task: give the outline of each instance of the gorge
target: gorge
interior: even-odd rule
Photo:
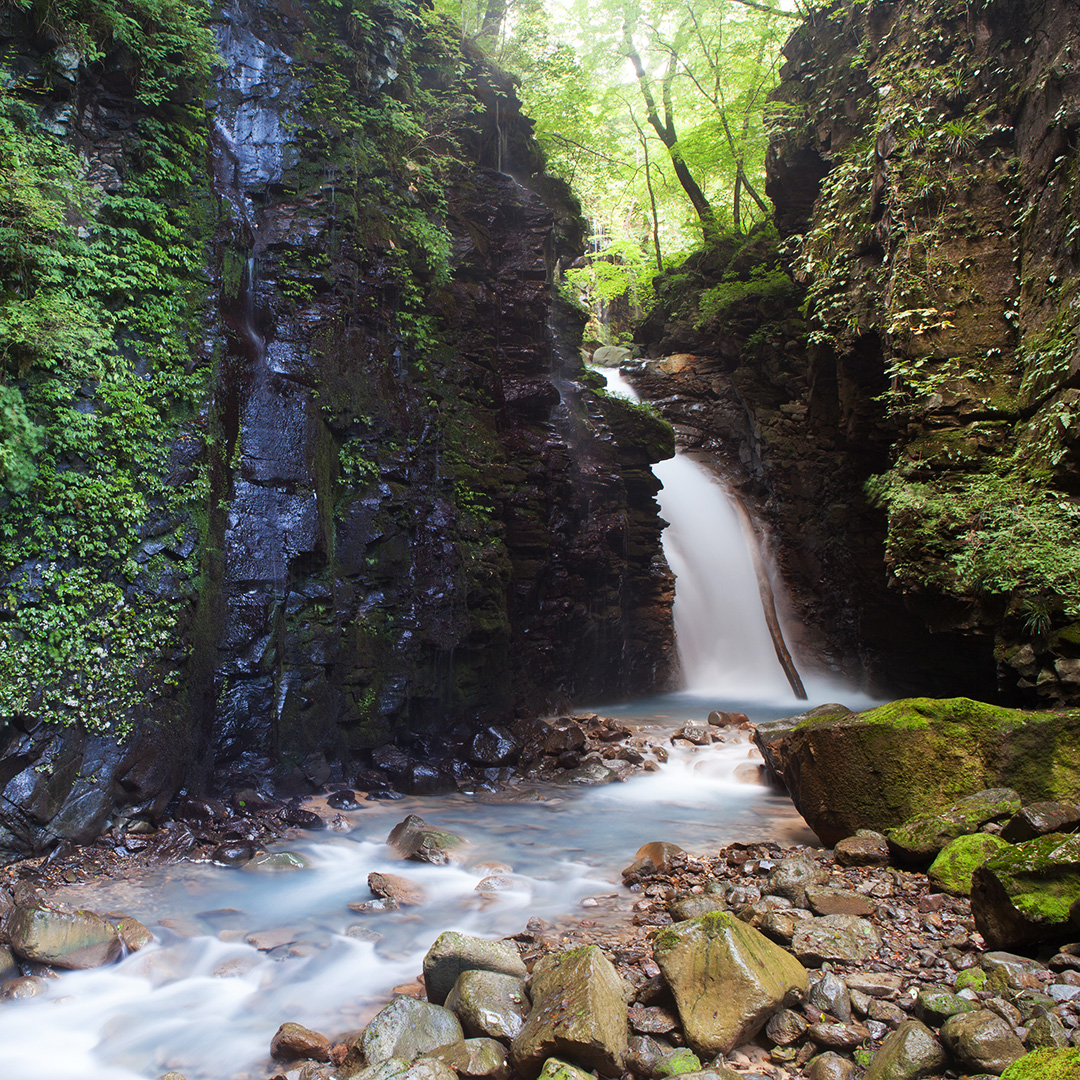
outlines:
[[[33,1000],[0,1002],[4,1078],[39,1077],[44,1046],[64,1080],[269,1078],[268,1039],[283,1020],[354,1032],[417,970],[439,930],[517,937],[524,952],[600,941],[635,971],[642,1005],[671,998],[640,935],[673,922],[664,904],[719,896],[742,919],[781,860],[829,862],[785,795],[765,785],[749,728],[820,840],[840,844],[858,828],[892,829],[983,788],[1009,787],[1007,807],[972,827],[996,835],[1031,805],[1079,799],[1075,745],[1080,693],[1080,566],[1076,561],[1076,192],[1079,11],[1074,3],[840,0],[796,15],[766,119],[768,220],[743,229],[738,193],[755,190],[739,159],[733,221],[683,260],[659,268],[619,372],[641,400],[605,390],[570,277],[591,240],[571,183],[549,173],[519,86],[440,5],[322,0],[236,0],[213,10],[191,0],[7,0],[0,14],[0,920],[36,908],[39,882],[72,908],[136,916],[156,939],[118,963],[58,979],[4,948]],[[897,954],[918,939],[907,1011],[926,982],[979,965],[982,946],[966,893],[929,899],[925,875],[875,836],[878,859],[861,879],[836,857],[828,872],[860,893]],[[379,906],[356,883],[395,872],[385,835],[414,813],[472,844],[465,866],[408,868],[425,901]],[[718,479],[752,518],[783,631],[810,698],[801,705],[774,658],[754,568]],[[845,738],[859,708],[910,694],[935,695],[875,716],[921,750],[879,769]],[[845,798],[791,755],[835,733]],[[1069,990],[1013,1023],[1032,1050],[1035,1022],[1052,1012],[1075,1047],[1080,1018]],[[726,856],[695,856],[619,878],[641,846],[669,841]],[[864,1004],[866,1054],[909,1020]],[[1071,986],[1071,961],[1038,971],[1013,991]],[[771,1036],[773,1076],[802,1075],[793,1050]],[[1038,719],[977,703],[1045,708]]]

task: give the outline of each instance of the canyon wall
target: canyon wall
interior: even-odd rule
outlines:
[[[212,20],[213,41],[192,40],[223,58],[204,81],[169,58],[157,93],[147,92],[147,56],[110,38],[89,50],[84,30],[40,26],[9,12],[1,34],[9,123],[34,134],[40,157],[72,151],[88,195],[68,216],[64,243],[95,245],[107,226],[160,249],[89,295],[112,313],[101,369],[60,390],[29,365],[7,372],[26,419],[24,474],[9,483],[4,508],[21,545],[3,567],[9,587],[3,658],[11,669],[0,746],[0,848],[21,852],[94,836],[116,812],[157,814],[179,787],[253,782],[268,774],[348,779],[368,748],[422,738],[428,755],[477,728],[581,701],[643,693],[672,679],[671,576],[662,558],[650,462],[671,454],[671,430],[645,412],[602,395],[579,361],[580,320],[554,290],[558,266],[580,254],[584,227],[568,188],[547,176],[509,79],[462,46],[452,27],[423,9],[376,5],[346,13],[335,4],[280,2],[228,6]],[[81,526],[77,507],[65,516],[41,497],[50,477],[121,475],[131,514],[103,513],[103,551],[65,550],[57,537]],[[47,405],[63,395],[104,426],[139,396],[139,437],[94,448],[60,447],[56,432],[71,423]],[[137,629],[111,697],[79,660],[92,653],[108,673],[123,621]],[[170,259],[172,278],[174,324],[153,323],[144,304]],[[81,649],[49,661],[65,644],[47,621],[74,608],[82,612]],[[108,288],[126,291],[141,321],[130,319]],[[134,222],[133,190],[151,203]],[[104,391],[112,371],[123,390]]]
[[[765,521],[805,632],[803,648],[812,663],[863,680],[877,691],[959,693],[1024,701],[1075,701],[1080,691],[1077,439],[1077,180],[1078,92],[1076,6],[1033,3],[844,3],[818,11],[791,37],[770,113],[772,139],[767,165],[779,243],[758,236],[742,250],[719,251],[686,268],[689,305],[672,283],[667,310],[643,329],[639,387],[663,406],[685,444],[707,448]]]

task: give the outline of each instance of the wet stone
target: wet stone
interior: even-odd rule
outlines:
[[[986,1009],[950,1017],[941,1028],[941,1038],[951,1053],[970,1069],[997,1074],[1003,1072],[1007,1066],[1024,1055],[1026,1049],[1009,1024],[996,1014]]]
[[[932,1075],[945,1065],[946,1054],[930,1029],[918,1020],[906,1020],[885,1039],[863,1075],[863,1080],[909,1080]]]
[[[8,980],[0,986],[0,1001],[13,1001],[38,996],[44,993],[47,987],[47,981],[43,978],[36,976],[22,976]]]
[[[116,928],[101,916],[85,911],[69,911],[46,907],[17,907],[6,919],[5,928],[12,950],[25,960],[68,969],[86,969],[110,963],[118,958],[122,951],[122,943]]]
[[[416,815],[410,815],[391,830],[386,842],[399,858],[427,862],[437,865],[446,865],[455,859],[454,852],[466,842],[460,836],[431,826]]]
[[[816,979],[811,979],[807,1001],[813,1006],[845,1023],[851,1019],[851,1003],[848,989],[842,980],[831,972],[827,972]]]
[[[211,860],[218,865],[229,867],[236,866],[241,866],[249,862],[256,855],[256,846],[250,841],[244,840],[226,842],[215,847],[211,854]]]
[[[807,1063],[805,1074],[807,1080],[854,1080],[858,1075],[858,1069],[853,1061],[832,1051],[827,1052],[816,1056]]]
[[[780,860],[770,873],[765,891],[769,894],[789,899],[796,907],[807,908],[806,890],[808,886],[825,884],[829,878],[828,869],[808,856],[797,856]]]
[[[492,971],[475,969],[464,971],[460,974],[445,1002],[445,1006],[459,1018],[465,1034],[471,1038],[486,1038],[512,1041],[523,1028],[530,1005],[523,978]]]
[[[521,979],[526,977],[527,971],[516,946],[509,942],[488,940],[448,930],[439,936],[424,957],[423,969],[429,1000],[438,1004],[442,1003],[450,993],[462,972],[470,970],[491,971]]]
[[[798,1013],[789,1009],[781,1009],[771,1017],[766,1026],[765,1033],[770,1040],[779,1046],[789,1046],[795,1044],[805,1035],[808,1025],[806,1019]]]
[[[464,1034],[457,1018],[448,1010],[438,1005],[418,1001],[404,995],[395,998],[374,1017],[362,1035],[362,1048],[366,1060],[373,1064],[392,1058],[400,1058],[409,1061],[437,1047],[463,1040]]]
[[[308,1059],[322,1062],[329,1061],[331,1044],[326,1036],[293,1022],[288,1022],[281,1025],[271,1041],[270,1052],[273,1058],[283,1061],[291,1061]]]
[[[426,891],[420,884],[398,875],[373,872],[368,875],[368,885],[374,896],[391,900],[402,907],[423,905],[427,899]]]
[[[490,1038],[471,1038],[431,1050],[428,1056],[447,1066],[459,1077],[474,1078],[489,1078],[493,1080],[505,1080],[510,1074],[507,1048],[500,1042]]]
[[[888,865],[889,859],[888,846],[883,834],[860,834],[842,839],[835,845],[834,856],[839,866],[846,867],[868,867]]]
[[[791,944],[792,950],[801,962],[814,966],[827,962],[863,962],[875,955],[881,947],[881,939],[876,929],[867,920],[847,915],[831,915],[802,921],[793,933]]]
[[[808,886],[806,890],[807,905],[814,914],[819,916],[843,914],[863,917],[872,915],[876,909],[875,903],[867,897],[857,892],[825,886]]]
[[[639,1034],[660,1035],[665,1035],[676,1029],[678,1022],[677,1017],[667,1009],[657,1006],[634,1006],[629,1011],[629,1018],[632,1029]]]

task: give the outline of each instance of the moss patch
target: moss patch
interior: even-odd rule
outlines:
[[[1042,1048],[1026,1055],[1008,1067],[1002,1075],[1002,1080],[1073,1080],[1080,1075],[1080,1049],[1074,1048],[1054,1049]]]

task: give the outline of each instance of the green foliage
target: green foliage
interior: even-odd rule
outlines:
[[[171,641],[177,602],[160,598],[151,585],[170,558],[139,554],[141,530],[152,507],[160,516],[176,515],[196,493],[198,482],[179,490],[163,484],[169,447],[203,391],[204,374],[191,369],[191,352],[204,292],[197,192],[205,142],[200,111],[177,106],[155,109],[208,72],[214,54],[201,3],[93,3],[20,4],[46,32],[90,62],[123,45],[144,111],[127,137],[131,166],[119,189],[105,193],[87,184],[84,163],[55,130],[42,124],[17,83],[0,90],[0,473],[6,491],[0,509],[0,716],[31,715],[122,737],[146,700],[163,689],[159,657]]]
[[[930,481],[906,477],[896,471],[871,480],[866,487],[871,499],[889,510],[887,556],[893,573],[906,585],[932,584],[947,593],[961,597],[969,594],[1016,598],[1031,619],[1034,610],[1042,633],[1049,629],[1049,614],[1043,606],[1048,595],[1070,619],[1080,615],[1080,554],[1074,542],[1080,523],[1080,505],[1012,464],[992,473],[958,473]]]
[[[726,276],[720,283],[703,292],[698,300],[699,316],[697,324],[700,327],[713,320],[722,320],[735,306],[748,301],[781,301],[793,298],[796,291],[790,276],[784,270],[762,266],[754,269],[746,280]]]

